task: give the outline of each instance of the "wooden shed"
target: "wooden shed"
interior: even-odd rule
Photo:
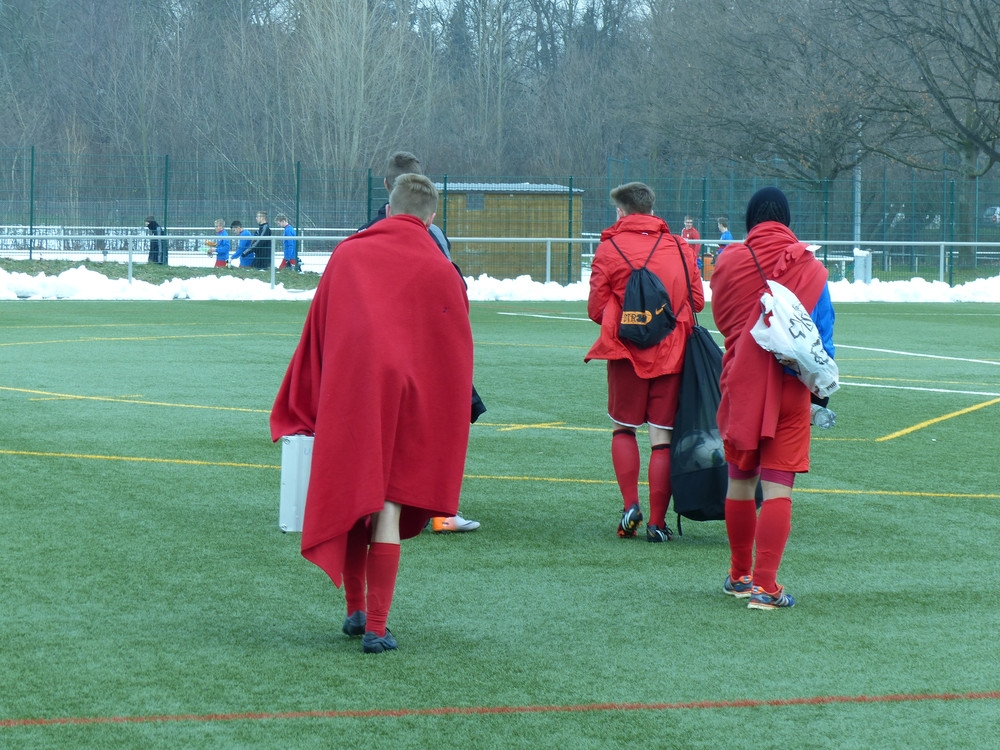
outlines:
[[[513,278],[526,274],[538,281],[546,280],[546,243],[496,243],[456,241],[456,238],[553,238],[580,237],[582,229],[582,190],[569,185],[525,183],[438,183],[439,207],[436,221],[453,241],[452,256],[466,275],[478,276],[485,273],[495,278]],[[550,246],[552,279],[565,283],[568,269],[579,277],[579,245],[552,242]]]

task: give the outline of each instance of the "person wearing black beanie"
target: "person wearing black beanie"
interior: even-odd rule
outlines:
[[[776,221],[786,226],[790,226],[790,214],[789,205],[786,197],[782,191],[776,187],[765,187],[755,193],[751,198],[747,206],[745,221],[747,232],[759,224],[766,221]]]
[[[718,261],[711,279],[713,319],[725,339],[717,419],[730,474],[725,503],[725,521],[730,550],[729,572],[721,588],[730,596],[748,600],[748,609],[773,610],[792,607],[795,601],[776,580],[791,528],[792,491],[796,474],[809,471],[811,393],[805,385],[753,339],[750,329],[761,313],[761,296],[767,287],[764,277],[789,289],[809,312],[829,356],[834,357],[833,334],[834,311],[830,301],[825,267],[791,231],[789,204],[783,192],[775,187],[767,187],[754,193],[746,208],[746,240],[730,244]],[[754,498],[759,481],[764,498],[759,511]]]

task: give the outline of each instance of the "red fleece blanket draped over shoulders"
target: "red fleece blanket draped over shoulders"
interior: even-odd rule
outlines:
[[[385,220],[341,242],[331,257],[309,309],[301,337],[273,406],[270,423],[273,441],[290,434],[315,434],[302,540],[302,554],[323,569],[337,586],[341,584],[347,533],[359,519],[382,509],[387,499],[403,506],[400,529],[402,539],[418,534],[430,516],[450,516],[457,513],[469,432],[473,350],[468,301],[462,278],[438,248],[420,220],[402,214]]]
[[[761,438],[773,437],[777,425],[783,379],[781,366],[774,357],[759,346],[749,332],[761,313],[760,298],[766,288],[747,246],[751,247],[767,279],[776,281],[793,291],[809,312],[815,308],[828,278],[824,265],[780,222],[769,221],[756,225],[748,234],[745,243],[730,244],[720,256],[711,279],[713,317],[725,340],[721,385],[722,399],[717,413],[721,436],[739,450],[756,450]]]

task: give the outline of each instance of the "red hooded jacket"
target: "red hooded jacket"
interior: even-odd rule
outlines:
[[[588,316],[601,326],[600,335],[585,357],[585,362],[594,359],[612,360],[629,359],[638,377],[648,379],[679,372],[683,365],[686,343],[694,323],[685,271],[686,266],[695,313],[704,308],[704,294],[695,251],[683,240],[672,236],[665,220],[650,214],[629,214],[603,232],[591,268]],[[663,236],[648,263],[648,268],[658,276],[668,293],[677,322],[676,328],[656,345],[643,350],[618,338],[624,294],[632,268],[610,242],[611,237],[634,268],[642,267],[661,232]]]

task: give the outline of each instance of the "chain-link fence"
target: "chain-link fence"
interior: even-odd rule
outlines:
[[[436,221],[456,243],[456,259],[468,275],[522,276],[565,282],[580,278],[591,241],[615,219],[608,195],[614,185],[638,179],[649,184],[657,194],[656,211],[678,233],[689,213],[706,243],[719,237],[717,217],[728,216],[733,234],[741,238],[746,200],[761,186],[777,183],[789,197],[793,229],[800,238],[820,243],[843,241],[872,249],[873,271],[878,278],[938,277],[941,268],[939,243],[949,243],[947,271],[953,283],[998,273],[996,249],[985,244],[1000,242],[1000,177],[990,175],[972,179],[909,170],[889,162],[872,162],[862,170],[827,181],[774,180],[745,167],[670,162],[654,173],[648,166],[610,159],[604,176],[537,176],[431,175],[442,193]],[[91,250],[107,258],[126,251],[125,237],[140,241],[144,217],[153,215],[171,236],[210,232],[214,219],[223,219],[227,228],[234,219],[253,231],[258,210],[287,215],[307,248],[310,238],[344,236],[373,218],[387,198],[381,175],[368,170],[335,170],[298,163],[250,162],[51,153],[0,148],[0,166],[9,178],[0,182],[0,249],[29,250],[45,235],[80,234],[123,238],[97,240]],[[839,248],[836,269],[853,262],[849,253]],[[513,238],[519,242],[496,243],[496,238]]]

